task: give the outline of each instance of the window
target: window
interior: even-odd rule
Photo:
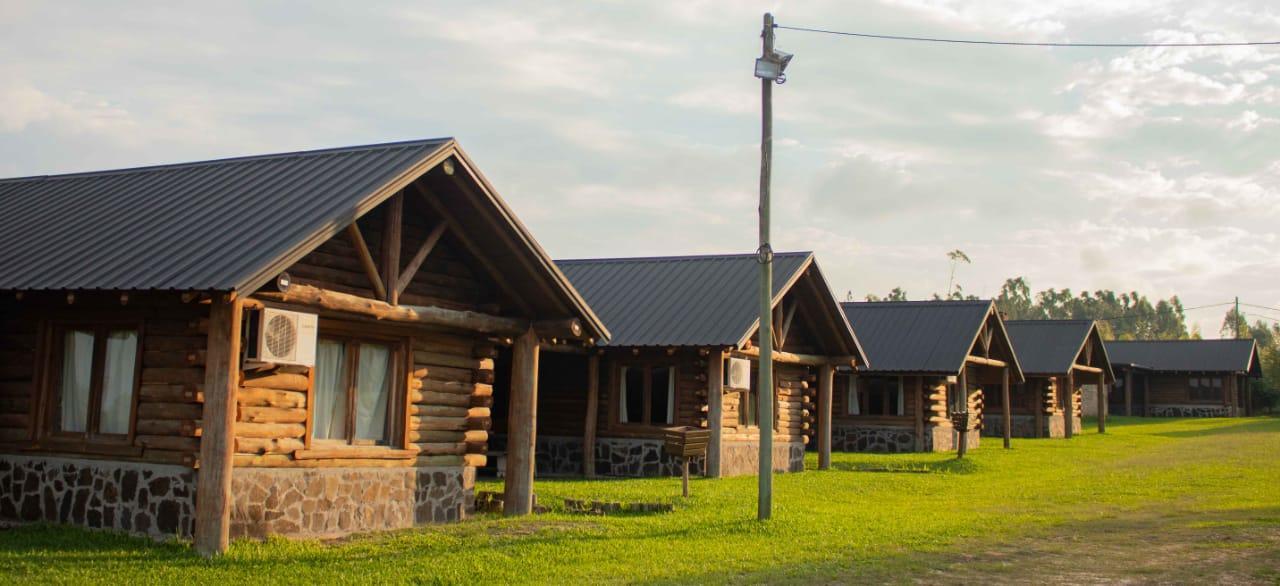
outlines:
[[[1222,390],[1223,380],[1221,377],[1191,377],[1189,381],[1190,399],[1194,401],[1220,401],[1223,397]]]
[[[676,367],[669,365],[661,365],[642,363],[621,365],[619,375],[618,422],[622,424],[655,425],[673,425],[676,400]]]
[[[126,439],[131,435],[135,393],[138,380],[139,352],[139,331],[137,327],[117,324],[80,324],[55,327],[55,366],[53,372],[50,429],[53,434],[76,437],[110,439]]]
[[[353,445],[389,445],[397,427],[394,422],[396,411],[392,397],[400,396],[400,370],[396,366],[401,346],[392,342],[324,337],[318,341],[315,370],[315,401],[311,434],[314,440]]]
[[[847,378],[846,397],[846,410],[848,415],[889,416],[898,416],[905,415],[905,396],[902,377],[866,376],[852,376]]]
[[[750,380],[748,389],[739,393],[739,403],[738,407],[739,421],[739,425],[744,426],[757,426],[759,421],[759,371],[756,363],[752,361]]]

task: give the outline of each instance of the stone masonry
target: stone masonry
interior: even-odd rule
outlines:
[[[1149,416],[1156,417],[1226,417],[1231,416],[1229,407],[1221,405],[1151,405],[1148,410]]]
[[[901,427],[876,427],[849,425],[832,425],[832,449],[836,451],[853,452],[900,453],[915,451],[916,434],[912,429]]]
[[[723,444],[721,470],[722,476],[755,475],[759,471],[759,443],[754,441],[734,441]],[[801,442],[780,442],[775,440],[773,447],[773,467],[776,472],[804,472],[805,443]]]
[[[236,468],[232,478],[233,507],[231,533],[233,537],[264,537],[269,534],[310,537],[342,535],[357,532],[404,528],[416,525],[457,521],[463,519],[474,507],[474,469],[462,467],[436,467],[432,468],[334,468],[330,469]]]
[[[0,459],[0,519],[31,522],[40,521],[78,525],[93,528],[111,529],[154,537],[189,537],[193,531],[195,503],[195,471],[188,467],[72,458],[38,457],[2,455]]]

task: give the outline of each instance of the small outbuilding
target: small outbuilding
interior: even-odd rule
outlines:
[[[550,405],[537,420],[539,473],[626,476],[678,475],[682,462],[663,450],[664,429],[684,426],[711,431],[706,462],[694,461],[694,471],[714,477],[757,473],[760,433],[773,433],[773,466],[778,471],[803,471],[806,444],[820,434],[824,396],[837,366],[851,368],[867,362],[811,252],[775,253],[773,270],[774,420],[760,422],[756,409],[771,396],[758,390],[759,263],[755,254],[564,260],[556,263],[610,329],[611,338],[597,342],[597,348],[574,361],[569,355],[558,358],[571,367],[544,373],[539,401]],[[495,431],[504,423],[495,418]]]
[[[962,432],[969,447],[975,447],[988,416],[985,396],[998,395],[1011,384],[1024,382],[1022,370],[1002,320],[992,300],[973,301],[850,302],[841,304],[852,328],[859,337],[871,366],[837,374],[833,422],[833,445],[839,450],[884,452],[945,451],[959,448]]]
[[[1106,349],[1095,320],[1012,320],[1004,322],[1027,381],[1013,386],[1010,402],[1011,435],[1015,437],[1053,438],[1068,437],[1081,429],[1083,386],[1094,385],[1104,405],[1107,389],[1114,379]],[[983,428],[985,435],[1003,435],[1003,420],[992,417]],[[1105,429],[1105,410],[1098,417],[1100,429]],[[999,407],[998,399],[988,402],[988,407]]]
[[[1262,367],[1256,342],[1251,339],[1224,339],[1220,340],[1107,341],[1106,346],[1116,373],[1116,379],[1110,397],[1110,410],[1116,413],[1162,417],[1223,417],[1253,415],[1252,396],[1249,380],[1262,377]]]
[[[507,513],[526,513],[532,508],[533,440],[540,342],[551,338],[588,347],[608,336],[606,329],[453,139],[433,139],[129,169],[0,180],[0,519],[67,523],[151,535],[190,536],[205,554],[224,550],[229,536],[328,536],[458,520],[472,510],[475,469],[485,464],[497,357],[508,356],[508,409]]]

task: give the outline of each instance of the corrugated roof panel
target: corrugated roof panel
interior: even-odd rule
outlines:
[[[846,302],[841,305],[875,372],[924,372],[956,374],[964,363],[974,340],[992,308],[991,301],[914,301],[910,302]]]
[[[1256,345],[1253,339],[1226,339],[1222,340],[1119,341],[1109,341],[1105,343],[1112,364],[1118,365],[1125,364],[1163,372],[1256,372],[1261,367],[1256,362]]]
[[[241,287],[314,233],[350,222],[361,202],[451,142],[450,138],[413,141],[88,173],[0,180],[0,289],[23,290],[60,289],[106,289],[110,290],[191,289],[231,290]]]
[[[757,283],[759,268],[755,254],[641,258],[557,260],[557,265],[612,333],[609,346],[646,346],[735,345],[753,328],[758,316]],[[812,252],[775,253],[773,273],[773,294],[776,298],[811,258]]]
[[[1072,367],[1079,352],[1093,328],[1093,320],[1012,320],[1005,322],[1006,329],[1013,344],[1020,363],[1027,374],[1060,374],[1068,372]]]

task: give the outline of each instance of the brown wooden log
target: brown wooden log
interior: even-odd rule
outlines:
[[[451,327],[484,333],[513,335],[528,328],[529,322],[515,318],[488,315],[476,312],[447,309],[440,307],[404,305],[394,306],[388,303],[306,285],[293,285],[286,293],[260,292],[255,295],[271,300],[314,306],[335,311],[346,312],[391,321]]]
[[[30,396],[32,388],[32,381],[0,381],[0,396]]]
[[[472,397],[467,395],[462,395],[450,393],[424,391],[415,394],[414,403],[418,404],[435,405],[442,405],[462,407],[469,407],[472,403]]]
[[[378,467],[399,468],[409,466],[463,466],[463,456],[436,456],[384,457],[358,458],[339,453],[334,457],[319,459],[313,458],[295,459],[297,452],[293,455],[277,454],[253,455],[249,454],[238,454],[233,458],[236,467],[304,468],[367,468]]]
[[[273,372],[265,375],[252,377],[246,376],[241,386],[247,388],[264,388],[291,391],[307,391],[309,387],[309,378],[304,374]]]
[[[203,408],[201,404],[183,403],[140,402],[137,407],[137,419],[200,419],[203,414]]]
[[[140,434],[135,437],[136,443],[146,448],[151,448],[169,450],[185,451],[194,453],[199,450],[201,438],[172,435],[144,435]]]
[[[511,390],[508,411],[508,439],[505,480],[504,514],[510,516],[530,514],[533,508],[534,456],[536,431],[539,358],[538,334],[530,327],[520,335],[513,345],[512,358]]]
[[[295,438],[253,438],[240,436],[235,438],[235,452],[240,453],[256,454],[279,453],[291,453],[305,448],[305,441]]]
[[[237,402],[242,407],[305,408],[306,404],[306,392],[264,388],[244,387],[237,394]]]
[[[468,356],[426,351],[414,351],[414,360],[416,364],[424,364],[428,366],[441,366],[477,370],[475,369],[493,370],[493,358],[476,358]]]
[[[318,460],[342,458],[347,459],[373,459],[406,460],[415,458],[418,450],[410,449],[398,449],[381,446],[343,446],[330,448],[315,448],[297,451],[293,454],[294,460]]]
[[[180,384],[189,385],[193,387],[203,385],[204,381],[203,371],[198,368],[142,368],[141,384]]]
[[[492,385],[481,385],[471,382],[449,381],[443,381],[431,379],[426,379],[421,381],[420,391],[457,394],[469,396],[472,395],[492,395]],[[413,402],[423,402],[415,398]]]
[[[29,422],[30,416],[26,414],[8,413],[0,414],[0,427],[9,428],[25,428]]]
[[[412,416],[410,419],[410,429],[422,431],[423,430],[451,430],[462,431],[466,429],[468,420],[462,418],[448,417]]]
[[[487,430],[491,429],[492,423],[491,419],[487,418],[470,418],[466,420],[466,429],[473,430]]]
[[[199,460],[197,452],[148,448],[143,450],[142,459],[149,463],[177,465],[191,467],[199,467],[198,462]]]
[[[235,428],[236,437],[267,438],[302,437],[307,433],[304,425],[299,423],[266,423],[238,422]]]
[[[474,407],[484,407],[488,408],[493,406],[493,397],[491,396],[474,395],[470,399],[470,405]]]
[[[138,419],[135,428],[138,435],[160,435],[200,437],[202,432],[199,420],[163,419]]]
[[[414,443],[458,443],[465,442],[469,432],[465,431],[429,430],[410,430],[408,434],[409,442]]]
[[[464,466],[480,468],[487,465],[487,455],[483,454],[467,454],[463,456]]]
[[[409,415],[423,415],[449,417],[466,417],[468,414],[468,408],[459,406],[441,405],[429,405],[412,404],[409,408]]]
[[[487,419],[491,417],[491,409],[487,407],[470,407],[467,411],[466,416],[470,419]]]
[[[198,413],[181,418],[194,419],[204,415],[204,434],[199,447],[201,464],[197,480],[200,489],[196,495],[194,540],[197,551],[206,556],[224,553],[228,547],[232,499],[231,488],[235,426],[234,415],[240,354],[242,303],[233,297],[228,299],[214,300],[211,304],[206,348],[209,352],[205,369],[172,369],[176,371],[196,373],[195,380],[185,380],[164,376],[158,381],[147,381],[147,374],[154,369],[143,369],[143,382],[159,382],[203,384],[208,400],[203,409],[197,405],[180,405]],[[164,405],[160,403],[143,403],[137,407],[141,418],[143,408]]]
[[[204,401],[204,394],[198,387],[180,384],[146,384],[139,387],[139,396],[143,402],[152,402],[199,403]]]
[[[430,455],[462,455],[466,453],[466,443],[460,442],[455,443],[421,443],[413,444],[421,454]]]
[[[242,406],[239,410],[239,422],[265,423],[305,423],[307,419],[307,410],[303,408],[285,408],[250,406]]]

